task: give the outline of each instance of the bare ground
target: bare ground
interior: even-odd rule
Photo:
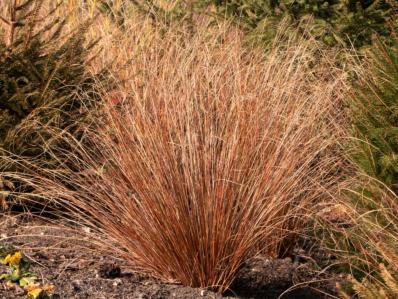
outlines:
[[[177,283],[169,283],[163,282],[133,268],[117,258],[99,251],[86,239],[56,225],[27,217],[4,215],[0,219],[0,243],[8,242],[21,249],[31,264],[31,269],[46,283],[54,284],[56,288],[53,298],[80,298],[106,299],[139,298],[143,299],[182,298],[245,298],[249,299],[272,298],[337,298],[335,284],[342,279],[338,275],[319,270],[315,263],[298,255],[292,258],[270,260],[264,257],[258,257],[244,264],[229,292],[221,295],[204,289],[185,287]],[[26,294],[22,288],[16,287],[11,289],[4,283],[0,283],[0,298],[26,298]],[[0,273],[6,271],[5,266],[0,266]]]

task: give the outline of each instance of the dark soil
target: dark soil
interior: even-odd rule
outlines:
[[[29,219],[13,216],[0,216],[0,243],[9,242],[22,250],[27,258],[31,263],[31,271],[35,272],[44,282],[55,285],[56,289],[53,298],[82,298],[105,299],[140,298],[144,299],[179,298],[250,298],[257,299],[276,298],[286,291],[282,298],[337,298],[335,284],[342,279],[335,274],[323,272],[316,268],[315,263],[299,257],[270,260],[263,257],[259,257],[247,262],[239,272],[236,280],[228,294],[222,295],[203,289],[185,287],[176,283],[166,283],[154,278],[131,267],[126,266],[123,261],[100,252],[84,238],[53,224],[47,224],[42,221]],[[10,288],[4,283],[0,282],[0,298],[26,298],[26,293],[21,287]],[[5,266],[0,265],[0,274],[6,271]]]

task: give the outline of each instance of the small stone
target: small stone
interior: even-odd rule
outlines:
[[[121,269],[119,266],[112,263],[108,263],[100,266],[100,268],[98,272],[100,277],[103,278],[116,278],[121,276]]]
[[[81,291],[80,281],[79,280],[76,280],[72,281],[72,284],[74,291],[78,292]]]
[[[100,278],[100,276],[97,270],[93,273],[95,273],[95,278]]]
[[[35,255],[36,258],[43,260],[48,260],[49,258],[49,257],[41,252],[36,252]]]
[[[122,284],[122,280],[118,278],[114,280],[113,285],[114,286],[118,286]]]
[[[200,296],[204,297],[206,295],[206,291],[205,290],[201,290],[200,292]]]
[[[139,299],[148,299],[149,298],[146,294],[142,293],[140,293],[136,295],[136,298]]]

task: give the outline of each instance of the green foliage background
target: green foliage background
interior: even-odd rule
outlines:
[[[90,74],[86,67],[87,61],[92,58],[96,42],[87,43],[85,37],[89,22],[81,24],[80,28],[66,29],[66,19],[60,18],[57,13],[63,6],[54,4],[48,11],[48,3],[44,0],[17,1],[17,6],[6,6],[4,20],[5,25],[1,31],[0,48],[0,204],[4,203],[5,197],[9,195],[11,190],[20,184],[10,183],[7,178],[1,177],[1,171],[18,172],[18,158],[28,159],[43,166],[53,168],[60,167],[67,161],[60,161],[52,158],[54,152],[64,152],[66,158],[68,151],[73,150],[58,137],[62,134],[70,134],[79,140],[84,138],[84,133],[91,122],[89,111],[100,100],[94,86],[105,78],[105,71],[101,71],[95,75]],[[17,26],[11,30],[7,20],[11,24],[12,18]]]
[[[360,48],[371,44],[372,35],[376,34],[383,38],[388,38],[395,29],[392,21],[398,17],[398,0],[392,0],[185,0],[175,1],[171,9],[165,9],[157,0],[134,0],[122,2],[132,4],[142,12],[153,17],[189,20],[193,13],[212,15],[218,18],[231,18],[248,30],[249,37],[256,42],[270,42],[275,35],[279,23],[284,19],[288,19],[291,25],[297,27],[303,27],[307,19],[314,18],[311,28],[311,33],[328,46],[343,45],[347,47],[353,46]],[[101,0],[100,5],[104,11],[111,11],[112,1]],[[115,16],[120,15],[120,11],[112,11]]]
[[[335,45],[339,42],[347,46],[363,47],[371,44],[371,36],[375,33],[381,36],[389,36],[392,30],[391,20],[396,17],[397,11],[396,0],[279,0],[207,0],[206,3],[213,5],[217,8],[218,13],[228,16],[232,16],[236,18],[249,29],[265,33],[266,38],[267,32],[272,35],[273,29],[273,25],[285,17],[289,19],[293,25],[299,26],[300,22],[312,15],[314,20],[314,26],[311,32],[327,45]]]
[[[360,298],[396,298],[398,291],[398,246],[398,114],[398,36],[394,35],[390,40],[384,41],[380,38],[375,40],[372,48],[365,52],[365,59],[361,63],[361,71],[354,81],[351,94],[346,101],[350,123],[349,132],[350,137],[345,144],[348,155],[356,167],[355,182],[344,195],[347,205],[351,206],[354,221],[352,225],[343,230],[336,229],[332,234],[334,239],[331,245],[335,249],[344,253],[353,275],[351,289],[346,289],[343,294]]]
[[[370,53],[371,62],[369,75],[363,80],[354,85],[352,97],[348,101],[353,128],[354,137],[353,142],[353,159],[366,174],[377,179],[398,194],[398,37],[391,39],[392,45],[388,46],[380,40],[376,41]]]

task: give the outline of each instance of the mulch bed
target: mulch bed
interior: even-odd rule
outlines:
[[[283,293],[282,298],[337,298],[335,283],[342,280],[339,275],[318,270],[314,263],[304,258],[268,259],[264,257],[258,257],[245,263],[239,272],[236,280],[231,287],[231,291],[222,295],[203,289],[185,287],[179,284],[163,282],[133,268],[117,258],[101,252],[85,238],[54,224],[49,224],[41,220],[25,216],[3,215],[0,219],[0,242],[9,242],[22,250],[26,257],[31,263],[31,270],[37,274],[44,282],[53,284],[56,288],[53,298],[73,298],[114,299],[131,298],[145,299],[178,298],[246,298],[258,299],[277,298]],[[26,298],[26,294],[23,289],[18,287],[11,289],[4,283],[0,283],[0,298]],[[0,266],[0,274],[6,270],[5,266]]]

